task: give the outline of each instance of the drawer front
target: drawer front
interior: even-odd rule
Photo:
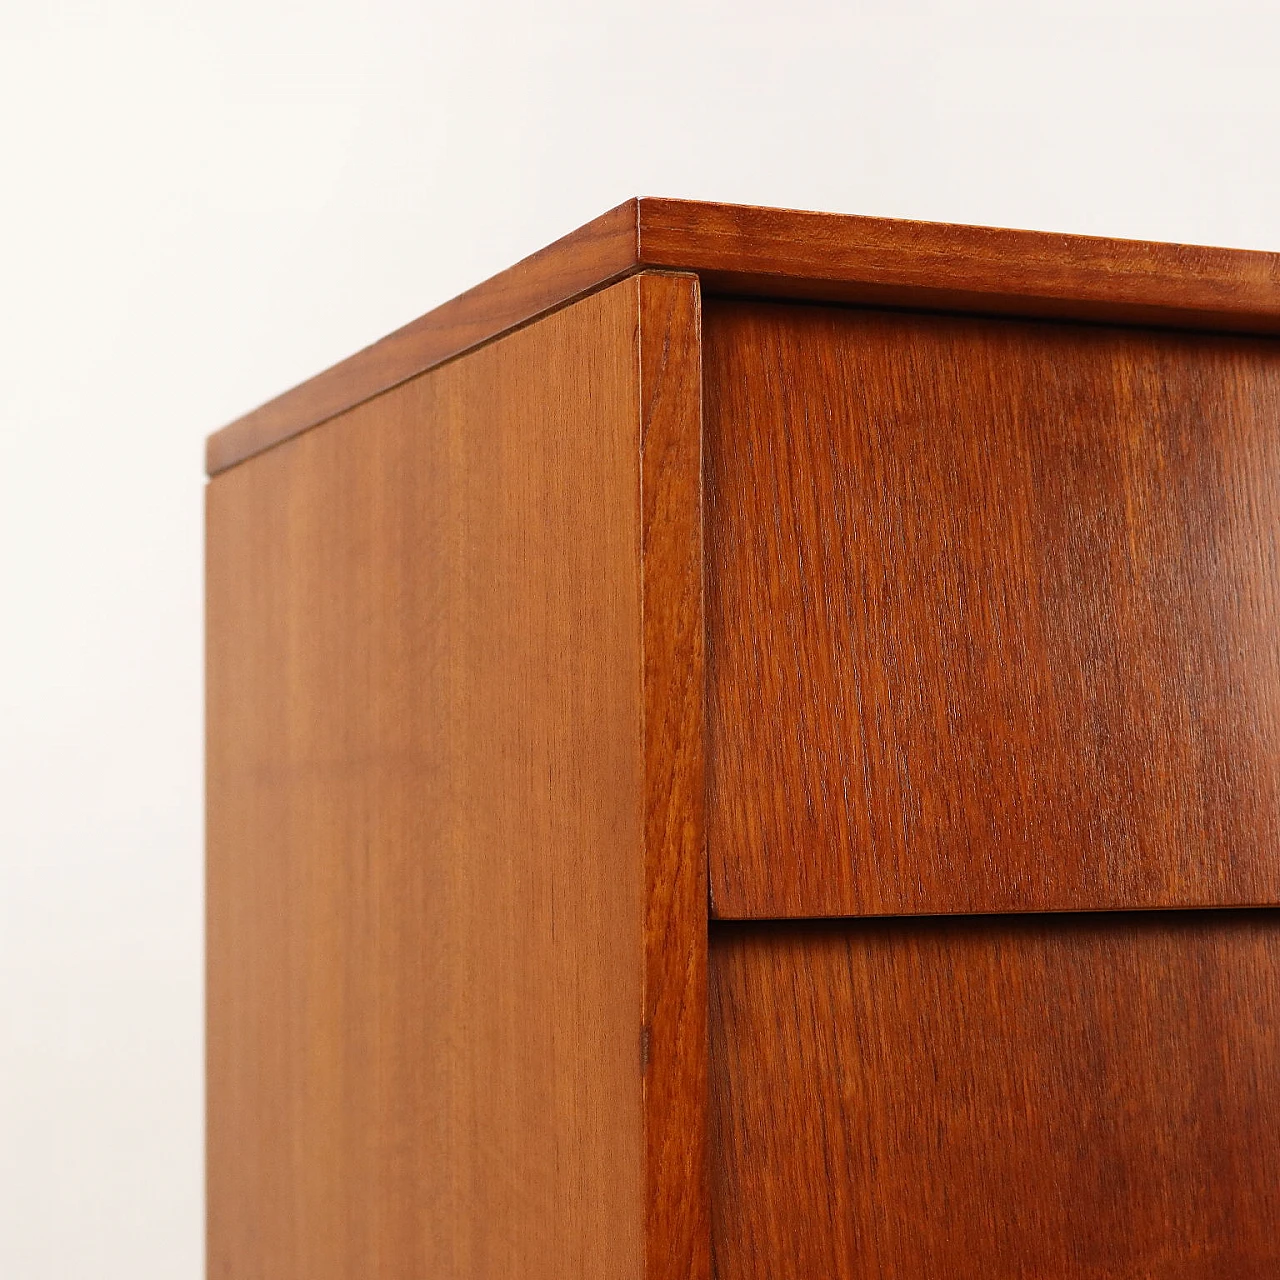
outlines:
[[[714,914],[728,918],[1237,905],[1280,902],[1280,342],[1262,339],[710,300],[704,310],[708,672],[708,833]]]
[[[1280,1273],[1280,912],[1261,911],[1078,915],[812,923],[732,923],[713,926],[711,952],[712,1231],[718,1280],[823,1277],[827,1280],[1101,1280],[1260,1280]]]

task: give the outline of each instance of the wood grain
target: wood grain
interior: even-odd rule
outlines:
[[[644,264],[698,271],[706,293],[830,301],[872,305],[1260,333],[1280,333],[1280,254],[1096,237],[662,199],[639,201],[639,258]]]
[[[206,469],[211,476],[337,415],[425,371],[516,328],[636,270],[636,202],[631,199],[506,270],[467,291],[240,418],[209,437],[206,449]]]
[[[914,308],[1078,319],[1257,333],[1280,333],[1280,258],[1278,254],[662,199],[630,200],[539,252],[231,424],[208,439],[207,466],[212,475],[408,379],[625,275],[654,267],[699,274],[706,289],[725,294],[795,298]]]
[[[824,1277],[828,1280],[1262,1280],[1280,1273],[1280,914],[1267,911],[858,922],[824,925],[723,925],[712,931],[713,1262],[718,1280]]]
[[[214,479],[208,491],[208,1273],[216,1280],[334,1280],[584,1276],[673,1280],[706,1275],[705,1092],[705,869],[699,791],[702,674],[699,664],[697,282],[643,277],[613,287],[409,383]]]
[[[704,802],[705,674],[703,584],[700,303],[697,277],[644,272],[639,278],[640,330],[641,485],[645,788],[645,967],[643,1055],[645,1069],[646,1275],[651,1280],[709,1280],[709,1182],[707,1116],[707,887]]]
[[[1280,348],[1273,340],[709,300],[705,309],[709,676],[708,828],[714,913],[725,918],[1246,905],[1280,901]]]

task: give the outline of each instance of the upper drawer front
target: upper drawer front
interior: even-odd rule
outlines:
[[[1280,343],[1271,340],[710,300],[704,313],[708,568],[708,825],[714,912],[723,917],[1098,909],[1280,903]]]

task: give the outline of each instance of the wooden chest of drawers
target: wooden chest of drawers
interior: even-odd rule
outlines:
[[[1280,576],[1280,260],[1272,255],[650,200],[631,202],[211,437],[208,500],[208,1269],[216,1280],[854,1278],[1272,1277],[1280,1273]]]

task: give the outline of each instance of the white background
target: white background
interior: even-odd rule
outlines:
[[[202,1269],[201,546],[202,437],[214,428],[632,194],[673,195],[1280,250],[1280,5],[1129,0],[819,3],[361,3],[145,0],[0,2],[0,1277],[10,1280],[196,1280]]]

